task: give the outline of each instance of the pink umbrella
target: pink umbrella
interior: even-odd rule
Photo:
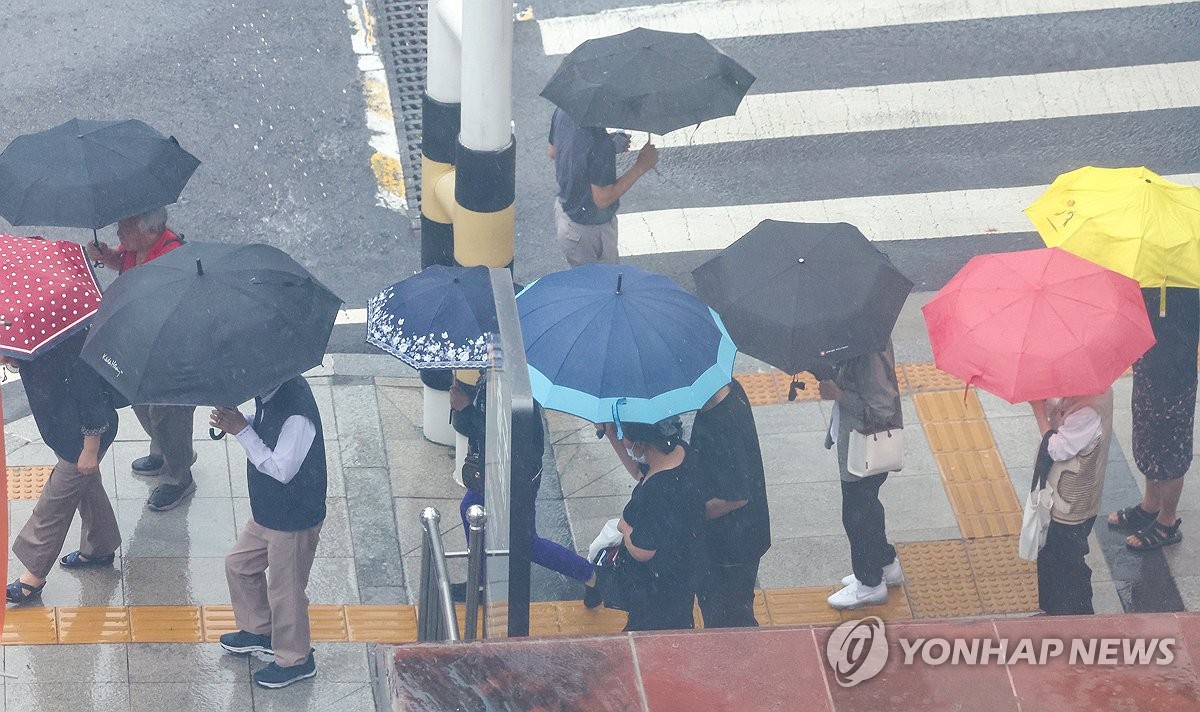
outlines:
[[[1104,392],[1155,340],[1137,282],[1060,249],[1052,248],[1019,252],[981,255],[972,258],[923,309],[937,367],[1013,403],[1053,397],[1079,396]]]

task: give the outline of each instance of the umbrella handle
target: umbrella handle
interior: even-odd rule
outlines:
[[[95,247],[99,248],[98,234],[97,230],[93,227],[93,243]],[[92,265],[94,269],[98,269],[101,265],[101,263],[99,260],[95,260]]]
[[[210,427],[209,430],[209,436],[211,440],[220,440],[224,438],[226,434],[224,431],[220,431]]]

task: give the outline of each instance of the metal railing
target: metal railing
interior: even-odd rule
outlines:
[[[482,592],[486,516],[483,507],[474,504],[467,510],[468,534],[468,551],[445,552],[440,527],[440,513],[433,507],[424,508],[420,516],[423,532],[420,590],[418,605],[418,641],[445,641],[474,640],[477,636],[480,606],[484,603]],[[447,561],[453,558],[466,558],[468,571],[466,584],[464,627],[464,635],[460,636],[456,610],[451,592]],[[508,552],[486,552],[491,556]]]

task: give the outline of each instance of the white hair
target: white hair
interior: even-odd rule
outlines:
[[[136,216],[136,223],[138,230],[142,232],[152,232],[161,233],[166,226],[168,217],[168,212],[165,207],[161,207]]]

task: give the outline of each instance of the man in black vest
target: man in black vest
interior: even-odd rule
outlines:
[[[321,420],[311,389],[303,377],[298,375],[271,392],[255,399],[257,408],[252,423],[236,409],[218,408],[211,413],[211,426],[235,435],[247,454],[247,477],[252,516],[226,560],[226,573],[239,632],[221,635],[219,644],[229,652],[274,660],[271,664],[254,674],[254,681],[262,687],[278,688],[315,675],[315,662],[311,646],[306,587],[326,512],[327,471]]]

